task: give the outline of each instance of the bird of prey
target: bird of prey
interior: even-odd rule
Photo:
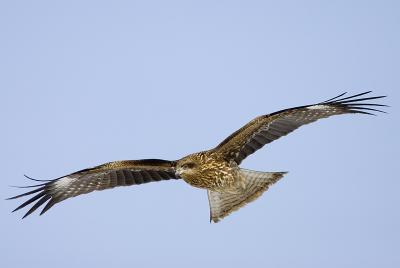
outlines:
[[[372,103],[368,101],[382,98],[387,96],[366,96],[370,91],[347,97],[344,97],[345,93],[323,102],[291,108],[257,117],[232,134],[213,149],[194,153],[175,161],[155,159],[132,160],[111,162],[82,170],[73,173],[53,180],[35,180],[41,182],[40,184],[22,187],[25,188],[31,187],[35,189],[8,199],[13,199],[33,195],[30,199],[18,206],[14,211],[21,209],[28,205],[33,204],[23,217],[28,216],[43,204],[45,204],[40,214],[44,213],[56,204],[69,198],[99,190],[110,189],[119,186],[128,186],[164,180],[182,179],[189,185],[207,190],[210,209],[210,221],[217,222],[234,211],[253,201],[260,196],[273,184],[282,178],[286,172],[263,172],[244,169],[239,166],[245,158],[267,144],[289,133],[303,125],[335,115],[346,114],[367,114],[372,115],[376,112],[384,112],[375,108],[388,105]]]

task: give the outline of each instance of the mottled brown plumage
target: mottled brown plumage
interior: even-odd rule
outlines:
[[[241,179],[239,175],[239,168],[235,161],[226,161],[218,151],[211,150],[188,155],[177,162],[176,172],[186,182],[192,186],[221,192],[240,192],[242,186]]]
[[[357,98],[371,92],[365,92],[353,96],[342,98],[343,94],[324,102],[287,109],[267,115],[259,116],[232,134],[215,148],[210,150],[188,155],[177,161],[170,161],[154,159],[118,161],[108,163],[76,172],[53,180],[45,181],[37,185],[21,188],[35,188],[34,190],[9,198],[13,199],[34,194],[34,196],[19,206],[14,211],[18,210],[30,204],[34,204],[23,217],[26,217],[42,205],[46,203],[40,214],[44,213],[54,205],[68,198],[98,190],[110,189],[119,186],[124,186],[171,179],[182,179],[192,186],[207,189],[210,206],[210,220],[217,222],[239,208],[256,199],[273,184],[283,177],[286,172],[262,172],[246,170],[239,167],[240,163],[248,156],[265,145],[287,134],[303,125],[334,115],[354,113],[369,114],[373,112],[383,112],[370,107],[383,106],[387,105],[361,102],[385,97],[383,96]]]

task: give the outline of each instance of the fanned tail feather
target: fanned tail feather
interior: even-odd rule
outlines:
[[[258,198],[260,196],[273,184],[283,177],[287,172],[261,172],[241,169],[241,174],[244,181],[244,189],[242,193],[235,194],[229,193],[224,193],[208,190],[208,194],[210,209],[210,221],[217,222],[227,216],[232,212],[237,210],[242,207]]]

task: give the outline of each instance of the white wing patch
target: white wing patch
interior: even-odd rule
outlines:
[[[314,105],[307,107],[307,109],[312,110],[323,110],[331,108],[330,106],[326,105]]]
[[[67,176],[66,176],[64,177],[63,177],[56,181],[54,183],[55,188],[59,189],[60,188],[64,188],[68,187],[70,183],[73,178],[71,178]]]

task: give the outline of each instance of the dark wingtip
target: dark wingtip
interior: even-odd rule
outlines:
[[[18,198],[29,195],[39,192],[45,189],[46,186],[44,186],[36,189],[22,194],[8,198],[7,200],[17,199]]]
[[[12,211],[12,213],[21,209],[31,204],[33,204],[32,208],[22,217],[24,218],[26,217],[34,211],[40,206],[47,200],[51,197],[49,194],[47,189],[49,182],[48,182],[37,185],[22,187],[17,186],[18,188],[22,188],[37,187],[36,189],[17,195],[6,199],[7,200],[17,199],[18,198],[31,195],[34,194],[31,198],[24,202]]]
[[[31,181],[45,182],[49,182],[53,180],[43,180],[35,179],[25,174],[23,176],[28,179],[33,180]]]
[[[23,220],[24,219],[32,213],[33,211],[32,212],[28,211],[28,212],[24,214],[24,215],[21,219]]]
[[[27,178],[31,180],[43,182],[35,185],[23,186],[11,186],[18,188],[29,188],[34,187],[34,189],[18,195],[10,197],[5,200],[11,200],[26,196],[29,196],[29,199],[24,202],[12,211],[13,212],[17,211],[27,206],[32,205],[22,218],[23,219],[31,214],[44,204],[45,204],[43,209],[40,214],[41,215],[45,213],[48,210],[54,205],[62,199],[54,197],[52,190],[52,184],[58,179],[50,180],[40,180],[34,179],[26,175],[23,175]]]
[[[341,94],[337,96],[327,100],[322,103],[324,103],[332,101],[341,97],[341,96],[345,96],[343,95],[347,94],[347,92],[343,92],[345,93],[341,93]]]
[[[369,96],[365,96],[373,91],[367,91],[361,93],[342,98],[335,97],[335,98],[326,101],[321,104],[324,104],[338,106],[343,108],[348,113],[356,113],[370,115],[377,115],[372,112],[387,113],[387,112],[369,107],[373,106],[378,107],[387,107],[389,106],[384,104],[370,103],[365,103],[361,101],[369,101],[383,98],[387,97],[386,95],[367,97]],[[357,98],[361,96],[364,97]],[[338,96],[344,96],[343,95]]]
[[[350,106],[349,108],[352,110],[358,111],[361,110],[373,111],[383,113],[387,113],[387,112],[380,110],[371,108],[356,106]]]
[[[46,196],[46,193],[43,191],[39,193],[23,203],[11,212],[14,212],[18,210],[23,208],[28,205],[31,204],[37,200],[37,199],[42,198]]]
[[[22,218],[23,219],[28,216],[32,213],[43,204],[52,197],[49,195],[45,195],[41,197],[28,211]]]
[[[47,212],[50,208],[54,206],[57,202],[54,198],[51,198],[50,200],[42,210],[40,213],[40,216]]]
[[[25,186],[21,186],[9,185],[9,187],[23,189],[29,188],[33,188],[43,186],[47,184],[48,183],[44,183],[40,184],[32,185]]]

